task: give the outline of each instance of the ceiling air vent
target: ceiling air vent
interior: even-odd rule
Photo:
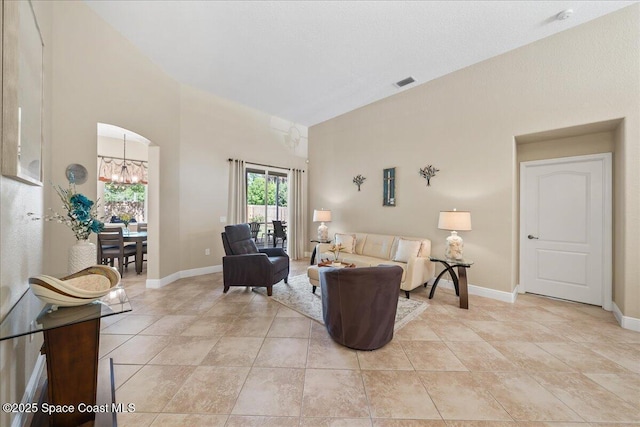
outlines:
[[[415,82],[415,80],[412,76],[408,77],[395,83],[395,87],[396,85],[399,89],[400,88]]]

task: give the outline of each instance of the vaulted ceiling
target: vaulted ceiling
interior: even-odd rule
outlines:
[[[137,1],[85,0],[92,9],[176,80],[276,116],[307,126],[311,126],[394,94],[612,12],[638,1],[239,1]],[[417,81],[401,89],[393,84],[411,75]],[[568,19],[557,19],[558,13],[568,9],[573,12]]]

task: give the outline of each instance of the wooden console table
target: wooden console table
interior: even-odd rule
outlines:
[[[107,404],[110,411],[114,392],[106,393],[105,402],[97,400],[97,394],[100,369],[106,376],[112,376],[111,364],[106,368],[99,368],[98,360],[100,329],[100,318],[131,311],[131,305],[123,288],[116,288],[101,299],[85,305],[73,307],[54,307],[41,301],[28,289],[0,324],[0,340],[10,339],[43,331],[44,341],[41,352],[46,355],[47,371],[47,405],[64,405],[73,406],[73,411],[52,413],[48,418],[49,426],[73,427],[89,422],[97,421],[96,413],[86,409],[100,405]],[[116,425],[116,413],[108,413],[106,425]],[[106,381],[113,387],[113,377],[99,380]],[[32,313],[39,311],[34,320]]]

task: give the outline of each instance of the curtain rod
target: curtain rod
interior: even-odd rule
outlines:
[[[124,160],[125,160],[124,158],[120,157],[107,156],[101,155],[96,156],[99,158],[107,159]],[[144,160],[130,159],[126,159],[127,161],[140,162],[144,163],[148,163],[149,162]]]
[[[266,164],[254,163],[256,162],[245,161],[245,163],[248,163],[252,165],[259,166],[274,168],[282,169],[287,170],[292,170],[292,168],[288,168],[284,167],[271,165]],[[230,158],[227,160],[230,162],[238,160]],[[306,172],[305,170],[299,169],[303,171],[301,172]]]

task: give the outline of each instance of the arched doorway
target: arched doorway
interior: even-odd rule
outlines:
[[[150,269],[157,268],[154,261],[157,257],[150,256],[149,253],[157,253],[157,242],[153,244],[153,222],[157,220],[157,210],[158,202],[157,197],[148,197],[152,194],[160,194],[154,189],[159,183],[153,184],[150,176],[158,176],[152,172],[157,168],[157,163],[149,161],[149,153],[155,148],[150,140],[130,130],[111,124],[97,123],[97,196],[100,203],[99,212],[107,227],[124,227],[133,239],[136,233],[146,230],[150,238],[145,246],[147,254],[143,257],[146,262],[139,261],[136,265],[135,273],[148,274]]]

